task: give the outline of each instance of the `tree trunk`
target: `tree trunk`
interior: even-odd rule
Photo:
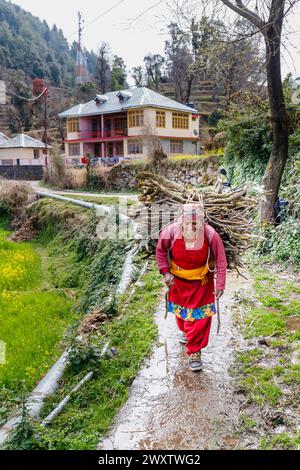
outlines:
[[[187,80],[187,86],[186,97],[185,104],[189,102],[190,100],[191,93],[192,91],[192,87],[194,79],[194,75],[191,75]]]
[[[265,38],[267,57],[266,56],[267,63],[266,67],[267,71],[268,91],[270,105],[273,139],[271,156],[267,165],[263,179],[263,185],[266,192],[266,196],[261,205],[261,212],[260,216],[262,224],[269,224],[273,222],[275,217],[274,211],[274,207],[279,191],[283,173],[288,156],[288,121],[286,108],[284,98],[281,75],[280,50],[281,37],[277,27],[281,26],[276,22],[268,28],[265,34]]]

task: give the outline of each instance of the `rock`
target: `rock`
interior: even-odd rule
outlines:
[[[270,346],[270,344],[268,340],[265,338],[263,337],[258,339],[258,343],[259,345]]]

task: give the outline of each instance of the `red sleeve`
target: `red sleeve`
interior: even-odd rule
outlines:
[[[208,228],[213,231],[210,241],[210,245],[215,259],[217,273],[216,278],[216,289],[220,290],[224,290],[226,285],[226,278],[227,264],[225,251],[223,243],[221,237],[212,227]]]
[[[159,241],[158,239],[156,250],[156,255],[157,265],[159,270],[161,274],[165,274],[170,271],[169,270],[169,266],[168,253],[171,246],[171,226],[169,226],[163,230],[160,234]]]

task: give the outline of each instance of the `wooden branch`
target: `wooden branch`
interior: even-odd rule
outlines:
[[[230,0],[221,0],[225,5],[235,12],[249,21],[261,30],[265,27],[265,22],[261,19],[259,15],[253,12],[245,6],[241,0],[235,0],[235,4]]]

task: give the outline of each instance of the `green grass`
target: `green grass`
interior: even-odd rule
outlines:
[[[0,292],[4,290],[15,290],[33,288],[38,284],[41,274],[41,265],[39,257],[32,247],[29,245],[24,243],[17,244],[7,241],[7,237],[9,232],[0,228]]]
[[[260,447],[263,450],[272,450],[276,449],[287,450],[300,450],[300,434],[299,432],[294,435],[290,435],[287,433],[282,433],[277,435],[273,437],[269,437],[263,436],[261,440]]]
[[[168,156],[168,160],[172,162],[176,162],[184,160],[188,160],[199,161],[206,159],[212,156],[213,155],[217,154],[217,152],[215,153],[208,154],[194,155],[173,155],[169,157]]]
[[[290,316],[296,316],[300,315],[300,307],[299,288],[297,284],[290,281],[281,281],[280,275],[276,276],[272,275],[266,268],[254,268],[250,271],[252,272],[254,293],[257,301],[261,303],[260,307],[245,308],[245,323],[243,331],[246,338],[252,338],[262,336],[281,335],[286,332],[286,318]]]
[[[76,199],[95,204],[102,205],[107,205],[118,206],[119,204],[119,198],[116,196],[110,196],[104,197],[100,195],[98,196],[80,195],[76,195],[65,193],[66,194],[61,194],[65,197]],[[132,200],[130,200],[130,196],[128,195],[127,205],[130,206],[136,203],[136,201]]]
[[[241,412],[238,417],[238,434],[242,434],[244,432],[248,432],[250,431],[257,426],[257,422],[254,420],[252,416],[247,413]]]
[[[31,243],[17,244],[4,241],[7,235],[2,226],[2,236],[6,250],[24,250],[32,255],[30,268],[35,274],[28,278],[24,277],[24,285],[20,284],[18,291],[3,290],[0,303],[1,314],[5,320],[0,325],[0,332],[8,346],[7,364],[0,369],[1,399],[3,405],[0,409],[0,421],[4,422],[15,403],[15,398],[19,402],[23,392],[30,391],[62,351],[71,344],[78,333],[78,326],[83,315],[99,309],[107,313],[109,321],[101,325],[95,334],[88,339],[87,350],[99,349],[107,341],[117,349],[117,355],[111,360],[105,359],[97,362],[94,379],[83,387],[49,429],[39,432],[33,448],[62,449],[94,449],[103,432],[108,429],[117,411],[126,401],[129,388],[145,357],[149,354],[157,333],[153,313],[160,299],[161,277],[153,264],[130,297],[126,294],[120,299],[115,299],[115,292],[120,278],[126,252],[126,243],[118,240],[100,240],[95,237],[95,230],[98,222],[94,213],[62,202],[43,199],[31,206],[31,214],[37,215],[41,229],[37,239]],[[70,389],[95,363],[86,360],[86,351],[82,350],[77,359],[79,366],[72,361],[64,376],[61,389],[46,403],[44,417]],[[144,263],[140,257],[136,262],[139,268]],[[63,346],[60,340],[68,330]]]
[[[53,363],[60,353],[58,346],[65,329],[70,322],[70,302],[58,292],[8,292],[0,294],[0,337],[6,344],[6,363],[0,367],[0,385],[17,393],[21,383],[25,381],[25,390],[29,391]]]
[[[250,401],[259,404],[257,405],[262,405],[267,402],[271,405],[276,405],[278,402],[282,394],[281,388],[274,382],[275,375],[272,368],[268,368],[256,366],[247,366],[243,368],[243,373],[244,377],[238,380],[238,385],[244,392],[247,396]]]
[[[118,316],[110,322],[102,325],[91,341],[98,347],[108,341],[117,351],[115,358],[102,360],[96,369],[95,378],[84,386],[71,400],[61,415],[42,433],[39,444],[42,448],[53,449],[82,449],[86,450],[95,448],[101,437],[108,429],[114,416],[120,407],[126,402],[129,388],[144,359],[149,353],[157,333],[153,315],[158,302],[159,295],[161,288],[161,281],[154,267],[143,277],[143,285],[138,287],[129,301],[120,303]],[[47,415],[78,381],[90,370],[90,365],[79,372],[70,367],[64,377],[63,386],[56,395],[48,400],[43,412],[43,416]]]
[[[291,317],[300,317],[300,310],[299,285],[291,280],[287,281],[285,275],[281,276],[279,271],[274,275],[268,268],[256,267],[251,269],[253,280],[253,287],[250,300],[237,296],[236,300],[240,303],[240,307],[243,311],[243,322],[240,326],[246,342],[244,350],[236,352],[234,364],[231,368],[231,372],[235,379],[238,390],[244,394],[251,405],[256,405],[263,415],[258,417],[258,422],[264,421],[265,409],[273,408],[274,412],[278,409],[280,414],[284,413],[285,406],[296,407],[296,398],[300,382],[300,366],[297,362],[300,355],[300,329],[289,331],[287,320]],[[292,449],[299,448],[299,434],[287,433],[272,436],[273,430],[267,422],[264,428],[269,429],[261,440],[260,445],[261,449]],[[252,432],[255,427],[255,423],[249,420],[247,416],[238,427],[240,433]],[[258,342],[254,349],[253,345],[257,338],[267,338],[262,343]],[[285,422],[289,419],[284,416]]]
[[[275,312],[270,312],[266,311],[263,307],[251,309],[251,312],[246,315],[245,320],[245,327],[243,331],[246,338],[252,338],[260,336],[264,336],[279,335],[285,331],[285,322],[279,313]]]
[[[60,341],[66,328],[74,318],[70,313],[70,300],[60,291],[56,291],[53,286],[43,285],[44,276],[41,257],[34,243],[16,243],[7,241],[6,238],[9,232],[0,228],[0,270],[1,274],[0,285],[0,339],[6,344],[6,363],[0,366],[0,397],[4,397],[8,402],[18,396],[21,391],[30,391],[60,354]]]

